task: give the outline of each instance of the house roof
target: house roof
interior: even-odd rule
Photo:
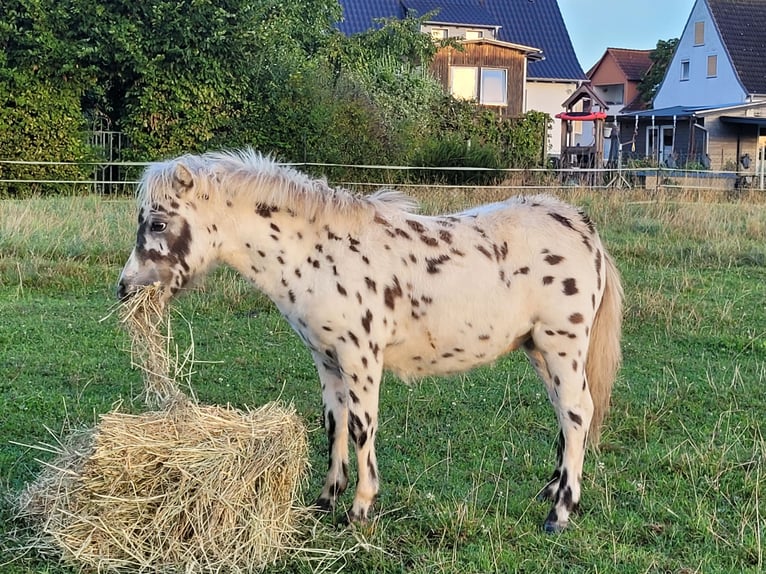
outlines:
[[[748,93],[753,94],[766,94],[766,24],[766,2],[762,0],[707,0],[713,19],[739,78]]]
[[[529,62],[528,75],[529,79],[554,80],[568,80],[583,81],[587,79],[577,58],[567,29],[556,0],[536,0],[532,3],[528,0],[482,0],[485,8],[502,22],[498,38],[504,41],[542,48],[546,60],[535,62]]]
[[[435,15],[429,18],[429,22],[456,25],[470,25],[482,27],[500,27],[500,22],[481,5],[469,0],[401,0],[405,14],[410,14],[414,17],[419,17],[435,11]]]
[[[665,108],[644,110],[632,113],[621,113],[619,118],[624,119],[636,117],[643,118],[649,118],[653,117],[658,118],[688,118],[698,113],[721,108],[721,106],[685,106],[679,105]],[[724,105],[724,108],[729,107]]]
[[[447,24],[446,18],[452,18],[449,23],[468,24],[463,20],[467,10],[473,15],[470,23],[480,27],[500,26],[497,39],[506,43],[542,48],[544,56],[543,60],[529,62],[527,78],[539,80],[562,80],[581,81],[587,79],[578,61],[556,0],[446,0],[339,0],[343,10],[343,19],[336,26],[345,35],[354,35],[379,26],[373,20],[384,18],[404,18],[408,7],[416,8],[417,14],[421,15],[431,10],[420,11],[426,8],[439,6],[443,9],[433,20]]]
[[[538,48],[487,38],[479,38],[481,39],[464,40],[460,40],[460,43],[464,45],[477,45],[486,44],[504,48],[508,48],[520,51],[524,53],[530,62],[543,60],[542,50]]]
[[[586,74],[590,79],[601,63],[609,56],[613,59],[625,76],[628,81],[639,82],[643,76],[653,63],[650,57],[652,50],[641,50],[617,48],[609,47],[599,60]]]

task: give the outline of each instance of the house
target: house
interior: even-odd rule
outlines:
[[[740,181],[758,180],[762,186],[766,169],[766,45],[764,33],[766,29],[766,3],[762,0],[697,0],[694,4],[667,71],[654,100],[652,109],[622,114],[618,118],[623,146],[627,141],[636,155],[650,158],[660,166],[700,166],[729,172]]]
[[[607,115],[613,117],[624,111],[638,111],[647,107],[640,99],[638,87],[644,75],[654,63],[650,58],[651,50],[640,50],[616,48],[610,47],[586,74],[594,91],[608,104]]]
[[[403,18],[408,15],[418,17],[434,12],[423,25],[422,31],[437,38],[456,37],[463,38],[468,56],[455,64],[456,52],[438,54],[433,69],[447,88],[457,95],[469,96],[473,93],[482,104],[482,82],[498,87],[502,85],[502,73],[495,70],[506,70],[506,106],[497,106],[497,87],[489,103],[511,116],[533,110],[542,111],[553,117],[561,111],[561,102],[572,94],[586,78],[577,59],[556,0],[407,0],[340,0],[344,16],[337,26],[346,36],[359,33],[376,26],[376,18]],[[549,154],[558,156],[560,149],[560,123],[554,122],[549,138]]]

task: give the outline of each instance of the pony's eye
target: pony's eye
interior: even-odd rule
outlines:
[[[167,226],[166,222],[159,221],[155,221],[151,223],[150,227],[150,231],[154,233],[159,233],[165,231],[165,230]]]

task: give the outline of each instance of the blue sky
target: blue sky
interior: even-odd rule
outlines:
[[[653,49],[659,39],[665,40],[676,37],[680,37],[695,0],[558,0],[559,6],[581,65],[586,72],[603,54],[607,47],[642,49]]]

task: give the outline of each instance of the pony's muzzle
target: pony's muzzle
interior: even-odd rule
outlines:
[[[137,275],[132,275],[126,274],[124,270],[118,281],[116,292],[117,298],[120,300],[128,299],[142,288],[154,284],[159,280],[159,276],[157,272],[153,270],[149,272]]]

